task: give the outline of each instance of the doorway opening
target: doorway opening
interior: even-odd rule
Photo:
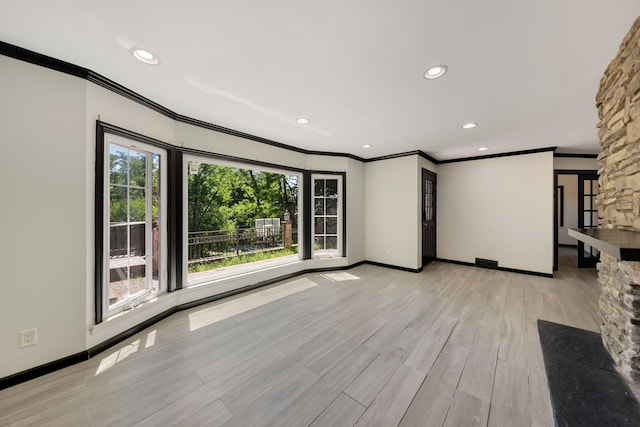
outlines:
[[[597,170],[554,170],[554,203],[555,207],[554,216],[554,271],[558,271],[559,265],[563,265],[575,268],[594,268],[600,255],[597,250],[576,240],[568,235],[568,230],[572,228],[594,228],[598,226],[598,217],[594,202],[598,191]]]

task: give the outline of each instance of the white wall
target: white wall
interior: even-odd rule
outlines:
[[[420,181],[417,155],[365,163],[365,258],[370,261],[413,269],[420,268],[419,256],[419,250],[421,242],[417,224],[421,218],[415,214],[420,211],[419,186]]]
[[[291,167],[304,168],[307,156],[304,154],[279,148],[234,136],[211,131],[206,129],[183,123],[175,123],[177,144],[186,148],[190,148],[218,154],[222,154],[239,158],[270,163],[278,165]]]
[[[564,187],[564,227],[558,227],[558,244],[577,245],[578,241],[574,238],[568,235],[568,229],[578,227],[578,175],[568,175],[558,174],[558,185]]]
[[[438,165],[437,212],[437,255],[441,258],[474,263],[476,257],[497,260],[500,267],[504,267],[549,274],[553,272],[553,155],[551,151],[533,154],[442,164]]]
[[[350,264],[354,264],[366,259],[365,242],[366,239],[365,234],[365,204],[365,164],[356,160],[348,159],[347,190],[347,198],[348,202],[347,211],[347,256]]]
[[[85,231],[87,194],[85,190],[87,153],[92,148],[86,144],[85,125],[85,103],[86,81],[0,56],[0,140],[3,146],[0,161],[0,198],[2,205],[0,216],[0,266],[2,270],[0,308],[0,378],[30,368],[83,351],[86,347],[85,332],[85,254],[87,250]],[[38,328],[38,345],[18,349],[18,331],[29,328]]]
[[[582,158],[560,157],[554,157],[554,169],[559,170],[597,170],[597,159],[593,158]]]

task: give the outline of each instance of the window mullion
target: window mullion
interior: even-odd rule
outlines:
[[[313,176],[310,171],[305,171],[303,174],[303,209],[302,216],[303,242],[303,259],[311,259],[313,252],[315,227],[314,222],[315,202],[315,198]]]
[[[153,239],[152,232],[153,214],[152,210],[153,192],[152,184],[153,180],[152,171],[152,157],[151,153],[145,153],[146,157],[146,177],[145,202],[146,206],[145,237],[145,251],[144,255],[145,259],[146,290],[152,289],[153,273]]]
[[[127,209],[127,224],[126,228],[127,244],[126,252],[127,256],[127,280],[126,284],[127,294],[127,299],[131,293],[131,173],[131,165],[130,150],[127,150],[127,167],[126,174],[127,178],[126,185],[127,193],[126,191]]]

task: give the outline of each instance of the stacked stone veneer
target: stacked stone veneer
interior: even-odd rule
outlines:
[[[596,200],[602,228],[620,228],[640,232],[640,18],[638,18],[622,42],[619,53],[606,70],[596,99],[600,120],[598,124],[600,141],[602,149],[598,159],[600,193]],[[610,255],[602,253],[598,267],[601,287],[600,308],[602,340],[623,373],[636,385],[640,384],[640,262],[620,262]]]

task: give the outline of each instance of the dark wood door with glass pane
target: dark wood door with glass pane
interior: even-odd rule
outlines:
[[[436,174],[422,168],[422,264],[425,265],[436,258]]]
[[[598,180],[598,176],[591,174],[578,174],[578,197],[579,195],[578,206],[579,213],[578,224],[579,228],[589,229],[598,227],[598,213],[595,204],[595,198],[599,192]],[[578,243],[578,268],[594,268],[599,259],[599,251],[595,248],[580,241]]]

